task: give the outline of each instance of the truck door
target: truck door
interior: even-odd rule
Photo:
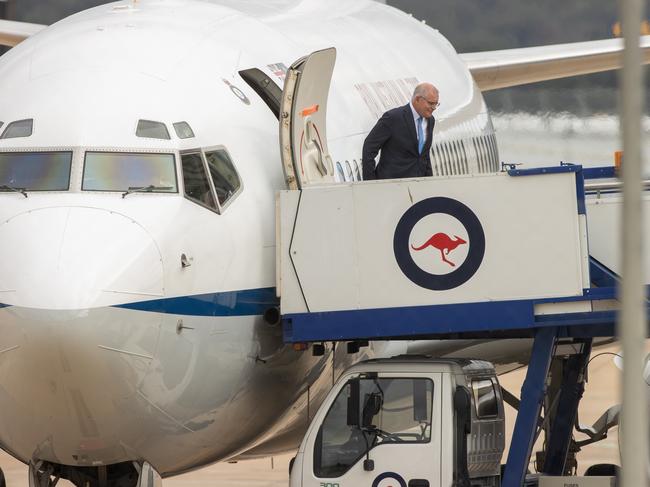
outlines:
[[[411,374],[407,377],[387,373],[372,377],[359,377],[350,379],[340,391],[328,410],[321,410],[315,420],[320,426],[316,434],[312,434],[306,445],[302,476],[302,487],[333,487],[356,486],[381,487],[427,487],[440,486],[441,429],[442,395],[441,374]]]
[[[327,100],[336,57],[336,49],[328,48],[311,54],[295,62],[287,71],[282,96],[280,112],[280,141],[283,166],[289,189],[300,189],[308,185],[330,183],[334,181],[334,169],[327,145],[326,118]]]

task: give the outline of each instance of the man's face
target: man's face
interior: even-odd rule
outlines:
[[[425,91],[424,95],[417,95],[413,101],[413,105],[417,113],[421,116],[427,118],[431,117],[433,112],[437,107],[439,103],[439,94],[437,90],[428,89],[430,90]]]

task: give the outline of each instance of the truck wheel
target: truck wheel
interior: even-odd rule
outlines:
[[[6,487],[6,483],[5,479],[4,474],[1,468],[0,469],[0,487]]]

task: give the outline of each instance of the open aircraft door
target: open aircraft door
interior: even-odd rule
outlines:
[[[328,151],[326,125],[327,100],[336,56],[336,48],[328,48],[313,53],[295,62],[287,72],[282,97],[280,116],[280,140],[283,166],[289,189],[300,189],[306,186],[334,182],[334,171],[332,161]]]

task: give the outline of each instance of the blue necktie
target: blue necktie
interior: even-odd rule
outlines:
[[[422,124],[423,126],[423,117],[419,117],[418,120],[418,149],[420,154],[421,154],[424,146],[425,140],[424,138]]]

